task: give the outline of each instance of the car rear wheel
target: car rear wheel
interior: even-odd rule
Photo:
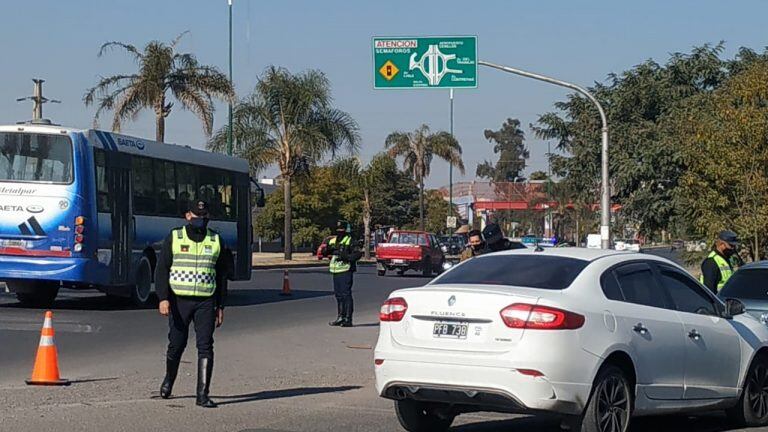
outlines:
[[[626,432],[629,427],[632,410],[632,401],[629,383],[622,370],[615,366],[609,365],[601,369],[595,381],[590,399],[581,422],[581,432]]]
[[[764,355],[759,355],[754,359],[746,378],[745,385],[740,398],[736,406],[726,411],[729,418],[737,427],[756,427],[768,425],[768,356]]]
[[[442,432],[448,430],[455,419],[455,415],[442,415],[434,404],[428,404],[407,399],[395,401],[395,408],[398,420],[403,428],[410,432]]]
[[[385,276],[386,274],[386,270],[378,270],[377,272],[378,276]]]

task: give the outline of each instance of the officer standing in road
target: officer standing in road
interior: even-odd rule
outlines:
[[[702,274],[699,281],[716,294],[721,290],[734,271],[733,261],[736,256],[739,245],[737,234],[731,231],[725,230],[719,233],[713,249],[702,263],[701,268]]]
[[[220,235],[207,227],[209,212],[207,202],[199,200],[190,202],[190,207],[185,216],[188,223],[183,227],[173,229],[165,240],[158,260],[155,280],[160,314],[169,317],[169,341],[166,363],[166,374],[161,386],[160,393],[163,399],[169,398],[177,375],[180,361],[187,343],[189,327],[194,321],[198,359],[196,405],[211,408],[218,406],[208,397],[213,367],[213,329],[223,324],[223,306],[226,293],[226,277],[228,269],[224,263]]]
[[[471,230],[468,234],[468,246],[465,248],[460,257],[460,262],[465,261],[473,257],[481,254],[485,247],[485,243],[482,238],[482,234],[481,231],[474,229],[476,230]]]
[[[336,227],[336,236],[329,240],[325,255],[331,257],[329,268],[333,278],[334,293],[337,301],[338,315],[336,320],[329,323],[330,326],[352,327],[353,303],[352,291],[353,281],[353,275],[356,270],[356,264],[362,255],[352,239],[350,225],[340,220]]]

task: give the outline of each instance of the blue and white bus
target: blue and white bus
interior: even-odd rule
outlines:
[[[220,233],[230,265],[229,280],[248,280],[251,272],[251,184],[247,162],[239,158],[97,130],[79,130],[52,125],[27,124],[0,127],[0,278],[22,303],[40,306],[52,303],[61,287],[77,289],[97,289],[108,294],[129,297],[138,305],[148,304],[153,287],[154,268],[162,241],[172,228],[186,224],[183,217],[190,200],[202,199],[209,202],[211,215],[210,227]]]

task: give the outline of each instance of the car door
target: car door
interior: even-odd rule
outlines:
[[[739,378],[739,370],[741,357],[740,336],[734,328],[731,321],[720,316],[721,305],[716,304],[716,300],[702,287],[689,276],[672,266],[658,265],[657,270],[658,277],[674,303],[684,327],[685,339],[685,382],[684,399],[715,399],[738,396]]]
[[[662,400],[674,400],[683,398],[685,344],[682,324],[676,311],[672,309],[672,305],[664,290],[658,283],[649,264],[644,262],[634,262],[614,268],[612,272],[621,295],[621,301],[613,303],[611,312],[617,317],[617,331],[623,332],[624,340],[628,340],[635,357],[638,390],[643,391],[648,398]]]

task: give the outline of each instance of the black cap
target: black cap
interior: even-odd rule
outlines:
[[[504,236],[500,226],[496,223],[490,223],[484,228],[482,232],[484,240],[489,244],[493,244],[498,242],[502,240]]]
[[[737,234],[731,231],[727,230],[722,230],[718,235],[718,239],[722,241],[727,243],[733,247],[738,247],[740,243]]]
[[[192,213],[198,217],[208,217],[209,213],[209,206],[205,201],[201,200],[191,201],[189,206],[188,211]]]

